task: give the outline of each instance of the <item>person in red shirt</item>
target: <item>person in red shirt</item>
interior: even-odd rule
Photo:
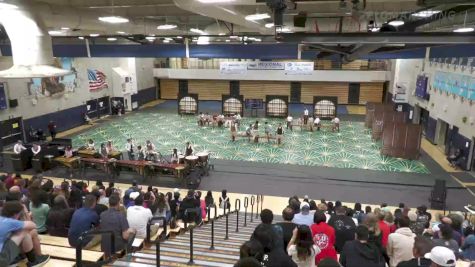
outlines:
[[[381,243],[383,248],[385,248],[387,247],[388,239],[390,232],[390,226],[384,221],[385,215],[386,217],[386,212],[382,210],[378,211],[380,212],[375,211],[375,212],[377,215],[379,220],[378,222],[379,228],[382,234],[382,241]]]
[[[312,234],[312,238],[315,245],[320,248],[321,252],[315,256],[315,262],[317,266],[321,259],[327,258],[331,258],[337,261],[337,253],[334,247],[335,242],[336,238],[334,229],[326,223],[326,218],[325,214],[321,211],[317,210],[314,215],[314,223],[311,227]]]

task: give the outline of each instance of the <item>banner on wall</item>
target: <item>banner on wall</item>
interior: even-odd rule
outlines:
[[[311,74],[314,70],[314,63],[312,62],[286,62],[285,67],[286,75],[307,75]]]
[[[220,62],[220,73],[223,74],[242,74],[246,73],[247,69],[247,63],[245,62]]]
[[[89,86],[89,90],[92,91],[98,91],[102,89],[108,88],[108,85],[106,79],[106,75],[102,72],[96,69],[87,69],[88,74]]]
[[[50,96],[60,96],[67,92],[73,92],[78,86],[78,80],[76,68],[74,60],[71,58],[64,57],[66,58],[55,58],[54,62],[54,66],[60,68],[72,71],[72,74],[59,77],[36,78],[32,78],[28,84],[28,91],[29,95],[41,97]]]
[[[437,71],[434,76],[433,81],[433,88],[442,91],[446,92],[450,94],[454,94],[467,99],[471,100],[475,100],[475,78],[470,76],[466,75]]]
[[[261,62],[260,61],[258,62],[248,62],[247,65],[247,69],[250,70],[284,70],[285,68],[285,63],[283,62],[276,62],[268,61],[270,62],[265,61]]]
[[[5,88],[5,83],[0,83],[0,110],[4,110],[8,108],[7,103]]]

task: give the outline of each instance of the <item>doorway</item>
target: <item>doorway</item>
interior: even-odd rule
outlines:
[[[427,133],[427,131],[429,120],[429,111],[425,109],[421,108],[420,109],[419,123],[422,127],[422,133],[425,137]]]
[[[442,120],[438,119],[437,121],[436,132],[436,140],[437,148],[442,152],[445,154],[446,152],[446,144],[448,133],[449,126],[448,123]]]

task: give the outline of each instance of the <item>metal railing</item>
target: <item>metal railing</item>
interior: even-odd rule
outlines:
[[[84,232],[78,239],[79,243],[76,247],[76,266],[79,267],[83,267],[82,253],[82,249],[86,244],[86,240],[87,242],[91,241],[86,238],[89,237],[97,235],[101,235],[101,236],[109,234],[110,238],[110,251],[106,251],[112,255],[116,252],[115,247],[115,237],[114,232],[110,230],[105,230],[95,229],[93,230]],[[102,261],[98,262],[99,266],[101,266],[110,262],[112,257],[107,257],[107,259]]]
[[[249,203],[249,199],[250,198],[246,197],[244,199],[244,211],[245,209],[244,216],[244,227],[247,227],[247,210]]]
[[[208,217],[208,222],[211,221],[211,241],[210,250],[214,250],[214,221],[216,220],[217,216],[217,208],[215,203],[209,205],[207,209]],[[210,218],[211,212],[211,207],[214,207],[214,217],[212,218]]]
[[[167,237],[167,222],[165,217],[160,217],[156,216],[158,217],[152,217],[148,222],[146,228],[146,241],[149,243],[154,243],[156,248],[156,267],[160,267],[160,242]],[[151,226],[154,221],[162,221],[163,229],[164,229],[163,234],[164,238],[162,240],[161,236],[163,235],[159,234],[158,237],[154,240],[152,241],[150,240],[151,236]]]
[[[194,228],[198,225],[188,225],[186,219],[190,218],[191,217],[187,217],[184,222],[185,224],[185,230],[188,230],[190,235],[189,247],[190,251],[189,254],[189,258],[188,265],[193,265],[194,263],[193,256],[194,258],[193,237],[193,232]],[[187,216],[190,216],[190,214],[194,214],[194,216],[198,216],[198,212],[196,208],[190,208],[185,210],[185,214],[187,214]]]
[[[251,209],[250,220],[251,224],[253,221],[253,215],[254,207],[253,209],[255,202],[255,196],[253,196],[255,195],[251,196],[251,202],[250,200],[251,205]]]
[[[235,211],[234,211],[236,214],[236,228],[235,232],[239,232],[239,214],[241,207],[241,203],[240,199],[236,199],[235,202]]]

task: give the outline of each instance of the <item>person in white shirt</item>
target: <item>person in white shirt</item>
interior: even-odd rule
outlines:
[[[139,192],[130,192],[130,197],[134,202],[134,206],[130,206],[127,210],[127,220],[129,224],[129,227],[136,230],[136,238],[146,238],[146,229],[149,219],[153,217],[151,210],[147,208],[143,207],[143,194]],[[158,230],[158,225],[151,225],[150,232],[150,236],[155,235]]]
[[[107,144],[106,145],[106,149],[108,154],[110,154],[115,151],[115,149],[113,145],[111,140],[108,140]]]
[[[314,127],[317,128],[317,131],[320,131],[321,123],[321,121],[319,117],[315,117],[314,122]]]
[[[298,267],[315,267],[315,256],[321,252],[320,248],[313,243],[312,237],[312,233],[310,229],[307,225],[299,225],[294,229],[292,237],[288,244],[287,249],[288,254],[292,259]]]
[[[287,129],[291,128],[290,129],[292,132],[292,127],[293,117],[289,114],[286,120],[287,122]]]
[[[304,113],[304,124],[306,125],[308,121],[309,116],[309,112],[307,108],[305,108]]]
[[[126,152],[127,150],[129,160],[135,160],[135,156],[134,151],[135,146],[132,139],[130,138],[127,139],[126,148]]]
[[[390,267],[396,267],[399,263],[403,261],[407,261],[413,258],[413,251],[412,247],[414,243],[416,235],[413,233],[409,227],[410,225],[410,219],[406,216],[400,217],[397,224],[398,228],[395,232],[390,234],[388,238],[387,249],[387,253],[390,258]]]
[[[238,113],[235,118],[235,123],[239,125],[238,126],[240,125],[241,121],[241,115]]]
[[[93,140],[91,139],[89,139],[87,144],[86,148],[90,150],[95,150],[95,144]]]
[[[338,117],[334,117],[332,120],[333,125],[332,130],[333,132],[337,131],[338,133],[340,130],[340,121]]]
[[[311,115],[308,120],[308,123],[307,124],[311,132],[313,132],[313,126],[314,126],[313,122],[313,118]]]
[[[304,201],[300,205],[300,213],[294,215],[292,222],[299,225],[306,225],[310,227],[314,222],[314,214],[310,213],[310,208],[309,203],[308,203]]]
[[[23,146],[23,143],[20,139],[14,146],[13,150],[15,154],[19,154],[23,151],[27,149],[27,148]]]
[[[39,146],[39,145],[35,143],[31,149],[33,153],[33,156],[37,156],[41,151],[41,146]]]

